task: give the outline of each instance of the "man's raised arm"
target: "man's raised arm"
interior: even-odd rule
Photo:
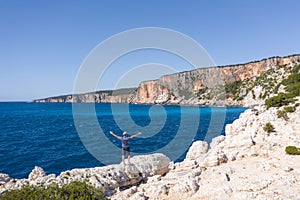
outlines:
[[[135,137],[137,137],[137,136],[142,134],[143,133],[139,132],[138,133],[131,136],[130,137],[131,139]]]
[[[118,139],[120,139],[120,136],[118,136],[114,133],[111,131],[109,133]]]

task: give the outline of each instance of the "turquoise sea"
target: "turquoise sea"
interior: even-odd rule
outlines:
[[[246,108],[235,107],[223,108],[167,105],[163,106],[122,104],[77,104],[80,108],[80,112],[72,110],[72,104],[62,103],[37,103],[15,102],[1,102],[0,107],[0,173],[6,173],[15,178],[26,178],[35,165],[43,168],[47,174],[52,173],[58,174],[68,169],[101,166],[120,162],[120,141],[109,135],[109,129],[120,136],[125,129],[131,135],[139,131],[143,132],[141,136],[130,141],[130,147],[133,155],[140,154],[147,154],[161,150],[176,162],[183,160],[188,147],[196,140],[205,140],[210,141],[212,137],[223,134],[225,125],[234,121]],[[80,116],[74,123],[74,116]],[[90,112],[92,107],[95,112]],[[95,118],[97,123],[92,123]],[[166,152],[163,147],[168,147]]]

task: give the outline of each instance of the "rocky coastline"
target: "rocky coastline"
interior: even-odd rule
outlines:
[[[118,190],[139,184],[144,180],[151,176],[166,174],[169,170],[170,159],[166,156],[159,153],[148,155],[136,156],[131,159],[131,164],[124,165],[123,163],[101,167],[75,169],[64,171],[57,176],[54,174],[47,175],[41,167],[36,166],[29,175],[28,178],[18,179],[13,179],[7,174],[0,174],[0,194],[8,190],[15,189],[19,189],[24,185],[47,186],[54,184],[62,185],[71,183],[73,181],[86,181],[97,188],[101,188],[106,196],[110,196]]]
[[[277,114],[278,108],[271,108],[267,109],[264,105],[260,105],[241,114],[239,119],[226,126],[226,136],[215,137],[209,145],[203,141],[196,141],[190,148],[184,161],[177,163],[173,163],[163,154],[144,155],[132,157],[132,165],[113,165],[102,167],[68,170],[57,176],[53,174],[47,175],[40,167],[35,167],[27,179],[14,179],[5,174],[0,174],[0,192],[20,187],[25,184],[40,185],[48,185],[54,183],[65,184],[75,180],[86,181],[98,188],[102,188],[109,199],[192,199],[298,199],[300,192],[300,167],[299,156],[285,153],[285,147],[291,145],[300,147],[300,106],[292,113],[288,113],[288,119],[278,118]],[[275,130],[267,133],[263,128],[267,122],[274,124]],[[300,102],[299,96],[296,101]]]
[[[300,63],[300,54],[283,57],[274,57],[242,64],[202,68],[163,76],[156,80],[152,80],[141,82],[137,88],[129,88],[103,91],[99,91],[82,94],[65,95],[34,100],[31,102],[40,103],[120,103],[143,104],[159,104],[213,106],[242,106],[247,107],[261,104],[271,93],[269,86],[283,78],[286,67],[293,66]],[[276,74],[277,76],[274,80],[271,74]]]

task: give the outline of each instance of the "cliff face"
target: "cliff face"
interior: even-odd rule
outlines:
[[[195,70],[172,74],[170,75],[162,76],[159,80],[142,82],[139,86],[132,100],[132,103],[182,103],[201,104],[201,102],[196,99],[200,100],[196,94],[201,90],[206,88],[210,89],[238,81],[241,81],[262,75],[264,72],[277,66],[289,65],[293,65],[300,62],[300,55],[292,55],[294,56],[282,57],[275,57],[245,64],[234,65],[206,68],[200,68]]]
[[[93,93],[80,94],[72,95],[64,95],[55,97],[51,97],[43,99],[34,100],[33,102],[40,103],[124,103],[131,102],[132,97],[134,92],[137,88],[128,88],[126,89],[121,89],[113,91],[112,90],[104,91],[100,91]]]
[[[81,95],[69,95],[61,97],[50,97],[50,98],[34,100],[33,102],[40,103],[125,103],[130,102],[130,100],[132,96],[131,94],[125,95],[121,95],[113,96],[105,94],[83,94]]]
[[[161,84],[159,80],[153,80],[149,81],[141,82],[136,92],[133,96],[131,103],[165,103],[169,98],[170,93],[170,89],[168,88],[162,84]],[[165,101],[163,101],[163,99],[162,95],[164,95],[167,97]],[[162,102],[158,102],[159,100],[160,97],[162,100]]]
[[[300,55],[293,55],[285,57],[274,57],[258,61],[243,64],[203,68],[163,76],[157,80],[145,81],[141,83],[137,89],[123,89],[112,91],[100,91],[93,93],[74,95],[66,95],[58,97],[52,97],[44,99],[35,100],[32,102],[80,102],[111,103],[163,104],[182,104],[205,105],[228,105],[251,106],[263,101],[268,96],[260,94],[257,96],[264,97],[259,99],[254,94],[259,93],[266,93],[267,88],[263,91],[259,90],[254,83],[258,76],[265,76],[266,71],[283,66],[292,67],[300,62]],[[277,71],[274,73],[286,73],[283,71]],[[242,87],[236,88],[241,85],[234,85],[242,83]],[[253,95],[248,95],[250,91]],[[275,79],[275,83],[279,82]],[[244,99],[248,100],[245,103]],[[251,87],[248,85],[252,83]],[[231,91],[233,87],[235,90]]]

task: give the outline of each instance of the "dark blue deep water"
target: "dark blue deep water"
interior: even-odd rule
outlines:
[[[214,137],[224,133],[225,125],[234,121],[247,108],[239,108],[235,107],[227,108],[222,108],[179,106],[161,106],[117,104],[115,109],[111,110],[111,104],[82,104],[80,110],[77,114],[81,120],[77,123],[74,122],[72,108],[72,104],[56,103],[38,103],[11,102],[7,103],[0,103],[0,173],[6,173],[15,178],[26,178],[35,165],[43,168],[47,174],[52,173],[58,174],[63,171],[74,168],[80,168],[102,166],[106,163],[118,163],[121,161],[120,154],[115,152],[108,144],[113,144],[114,149],[120,150],[120,141],[108,134],[109,129],[121,136],[125,126],[126,131],[131,135],[139,131],[144,132],[141,136],[130,141],[131,150],[133,154],[148,154],[154,152],[160,152],[160,149],[171,144],[170,148],[165,153],[172,158],[172,152],[178,152],[181,154],[173,161],[181,161],[184,157],[188,146],[195,140],[205,140],[209,141]],[[89,109],[85,109],[86,106],[92,106],[96,110],[95,114],[91,113]],[[110,159],[106,162],[102,162],[96,154]],[[86,148],[87,146],[96,149],[93,154]],[[94,115],[98,125],[91,122]],[[85,135],[89,140],[82,142]],[[106,141],[107,138],[107,142],[97,143],[98,140]],[[128,114],[124,108],[130,109]]]

